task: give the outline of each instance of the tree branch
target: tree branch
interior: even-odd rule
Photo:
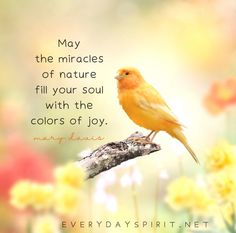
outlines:
[[[144,140],[143,134],[139,132],[136,132],[126,139],[122,141],[116,142],[111,142],[101,146],[95,150],[89,155],[77,162],[86,172],[86,179],[92,178],[104,171],[108,170],[124,162],[137,157],[144,156],[149,154],[161,150],[160,146],[152,142],[148,142]]]

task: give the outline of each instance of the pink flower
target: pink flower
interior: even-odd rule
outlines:
[[[19,135],[9,137],[7,140],[6,145],[6,154],[1,162],[0,167],[0,198],[8,198],[9,191],[14,183],[21,179],[27,179],[36,181],[41,182],[47,182],[52,180],[52,170],[53,166],[49,158],[44,155],[25,142]]]
[[[234,78],[230,78],[222,82],[217,82],[213,83],[208,94],[204,99],[204,104],[208,111],[213,114],[217,114],[223,111],[228,107],[233,105],[236,104],[236,79]]]

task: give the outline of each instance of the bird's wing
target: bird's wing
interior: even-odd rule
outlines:
[[[142,109],[150,111],[150,109],[153,113],[154,114],[158,114],[158,117],[164,120],[182,127],[182,124],[178,122],[177,118],[176,117],[173,113],[170,108],[165,101],[157,91],[155,88],[148,84],[145,84],[139,89],[137,95],[138,93],[139,98],[136,99],[138,99],[138,103],[137,103]]]

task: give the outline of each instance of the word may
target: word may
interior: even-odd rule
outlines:
[[[65,47],[73,47],[74,49],[78,49],[79,45],[80,45],[80,41],[70,41],[72,40],[67,41],[67,39],[64,39],[63,41],[59,39],[58,40],[58,47],[64,46]]]

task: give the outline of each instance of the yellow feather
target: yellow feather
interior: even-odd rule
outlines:
[[[156,132],[161,131],[165,131],[173,137],[179,140],[186,148],[190,153],[196,162],[199,162],[195,154],[188,144],[186,139],[182,131],[182,126],[177,119],[169,107],[161,96],[156,89],[146,82],[145,81],[137,69],[131,68],[122,68],[120,72],[118,80],[118,93],[119,101],[124,110],[132,121],[133,121],[140,126],[145,128]]]

